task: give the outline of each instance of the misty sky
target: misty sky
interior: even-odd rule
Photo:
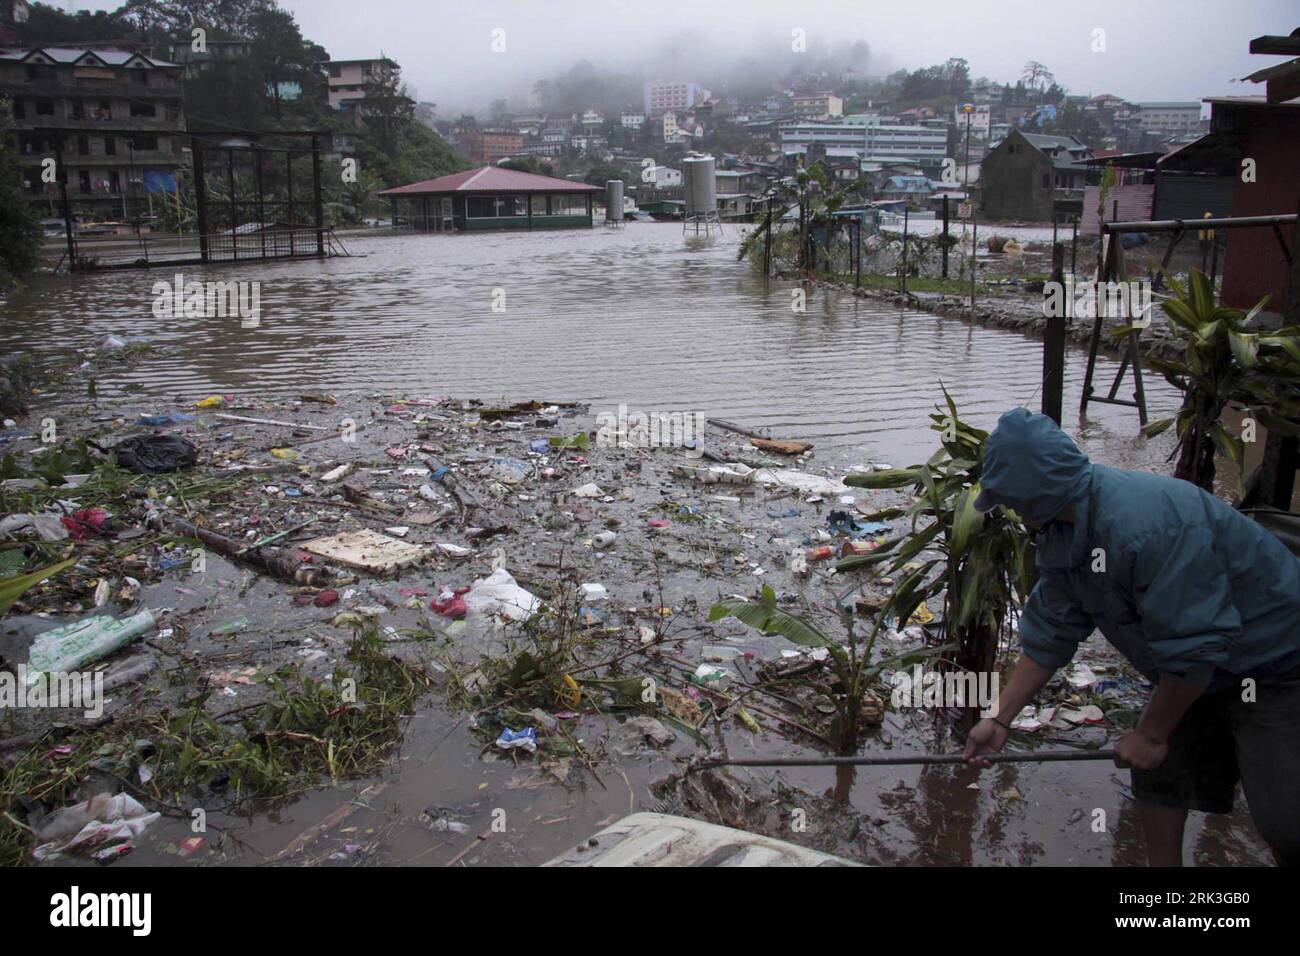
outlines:
[[[1248,40],[1260,34],[1285,34],[1300,25],[1296,0],[1095,0],[1087,5],[1048,0],[900,0],[894,3],[877,0],[506,0],[280,0],[295,15],[303,31],[339,59],[370,57],[382,52],[400,63],[405,80],[444,117],[463,109],[482,111],[493,98],[504,95],[520,108],[536,79],[563,71],[581,58],[624,73],[637,69],[687,80],[746,57],[775,60],[789,55],[792,29],[806,30],[808,52],[859,39],[870,44],[870,74],[923,67],[957,55],[969,60],[971,75],[1015,82],[1028,59],[1042,61],[1072,93],[1113,93],[1132,100],[1188,100],[1213,95],[1262,93],[1262,87],[1230,81],[1282,59],[1247,54]],[[71,0],[73,9],[113,8],[119,4],[102,0]],[[1105,29],[1106,53],[1092,53],[1093,30]],[[506,52],[491,52],[492,30],[504,29]]]

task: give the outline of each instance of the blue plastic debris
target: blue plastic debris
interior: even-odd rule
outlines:
[[[181,424],[193,422],[198,418],[196,414],[172,411],[167,413],[151,415],[142,414],[139,419],[139,424],[151,427],[161,427],[176,424]]]
[[[548,439],[535,439],[530,442],[530,451],[541,454],[549,453],[551,447]]]
[[[797,517],[799,513],[797,509],[792,507],[780,512],[770,511],[767,512],[768,517],[773,518],[778,518]]]
[[[446,466],[442,466],[437,469],[432,471],[430,476],[432,481],[441,481],[449,472],[449,468]]]
[[[531,727],[516,731],[506,727],[495,743],[497,747],[503,750],[523,749],[530,753],[535,752],[537,747],[537,734],[536,729]]]
[[[828,517],[830,532],[838,534],[846,534],[851,537],[858,538],[887,532],[890,526],[883,522],[876,522],[860,521],[844,511],[831,511]]]

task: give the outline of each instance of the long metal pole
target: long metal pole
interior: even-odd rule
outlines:
[[[949,765],[967,763],[962,754],[935,755],[913,754],[885,757],[833,757],[812,759],[794,758],[750,758],[707,760],[689,767],[686,772],[724,766],[792,767],[843,766]],[[1117,752],[1109,748],[1091,751],[1051,751],[1035,753],[997,753],[981,755],[978,759],[994,763],[1019,763],[1114,760]]]

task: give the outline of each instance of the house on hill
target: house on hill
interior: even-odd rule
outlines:
[[[1051,221],[1054,200],[1082,200],[1088,168],[1079,164],[1092,156],[1091,149],[1074,137],[1026,133],[1014,128],[984,159],[980,175],[981,210],[984,217],[995,219],[1017,219],[1033,221]]]

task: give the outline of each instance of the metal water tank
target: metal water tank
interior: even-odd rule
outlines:
[[[621,223],[624,218],[623,208],[624,204],[624,182],[620,179],[607,180],[606,187],[606,203],[605,222]]]
[[[705,156],[687,157],[682,162],[687,216],[703,215],[717,212],[717,198],[714,156]]]

